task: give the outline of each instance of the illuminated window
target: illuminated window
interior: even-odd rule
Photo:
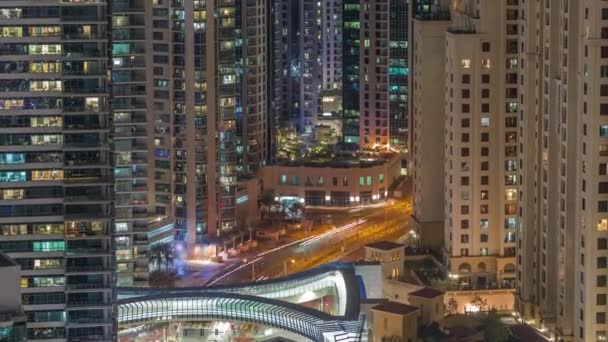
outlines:
[[[32,230],[33,234],[63,234],[64,232],[64,224],[56,223],[52,223],[54,224],[35,224],[32,226]]]
[[[27,181],[27,175],[25,171],[7,171],[5,172],[0,172],[0,182],[23,182]]]
[[[57,145],[63,144],[63,136],[61,135],[56,135],[51,134],[47,135],[32,135],[31,137],[31,141],[32,145],[40,145],[59,144]]]
[[[54,55],[56,54],[58,55],[62,53],[62,48],[60,44],[30,44],[28,47],[28,53],[31,55],[45,55],[50,54]]]
[[[3,27],[1,28],[0,29],[0,37],[10,38],[11,37],[22,37],[23,35],[23,31],[22,27]]]
[[[62,261],[59,259],[38,259],[34,260],[34,269],[54,269],[61,268],[62,266]]]
[[[61,34],[61,28],[58,26],[33,26],[28,28],[28,32],[30,36],[35,37],[57,36]]]
[[[608,219],[600,219],[598,222],[597,227],[597,231],[608,231]]]
[[[32,181],[58,180],[62,180],[64,175],[63,170],[33,170],[32,173]]]
[[[57,62],[30,62],[29,67],[29,71],[33,73],[57,73],[61,71],[61,63]]]
[[[27,225],[25,224],[3,224],[5,225],[0,225],[0,234],[5,236],[10,235],[26,235],[28,234]]]
[[[11,200],[22,199],[24,198],[25,190],[21,189],[5,189],[0,191],[0,199],[7,200]]]
[[[87,97],[84,101],[84,107],[86,111],[91,112],[98,112],[99,110],[99,97]],[[122,113],[125,114],[127,113]]]
[[[25,163],[25,153],[1,153],[0,156],[0,164],[20,164]]]
[[[51,117],[34,117],[30,118],[30,127],[62,127],[62,117],[58,116],[53,116]]]
[[[30,91],[61,91],[62,89],[62,81],[38,80],[33,80],[31,81],[30,82]]]
[[[55,276],[57,277],[34,277],[32,280],[32,285],[35,287],[46,287],[59,286],[63,286],[65,283],[65,277],[59,276]]]
[[[487,69],[489,69],[491,65],[490,63],[490,59],[482,59],[482,68]]]
[[[23,109],[24,107],[24,100],[22,99],[4,99],[0,100],[0,110],[16,110]]]
[[[471,65],[471,63],[470,59],[462,59],[461,62],[462,68],[467,69],[469,69]]]
[[[65,241],[34,241],[32,246],[34,252],[56,252],[65,251]]]
[[[517,190],[515,189],[506,189],[505,192],[505,200],[509,201],[513,201],[517,199]]]

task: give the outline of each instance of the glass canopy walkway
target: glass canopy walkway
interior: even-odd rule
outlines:
[[[259,282],[239,284],[228,286],[175,288],[118,288],[118,324],[124,328],[136,324],[178,321],[194,321],[219,320],[252,323],[290,331],[313,341],[361,341],[365,318],[360,312],[360,301],[366,298],[364,280],[357,274],[354,264],[333,263],[286,277]],[[329,313],[308,307],[302,304],[327,296],[332,296],[333,307]]]

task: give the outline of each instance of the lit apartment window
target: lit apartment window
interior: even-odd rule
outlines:
[[[61,54],[62,50],[61,45],[59,44],[30,44],[28,47],[28,51],[29,55],[45,55],[50,54],[54,55],[57,54]]]
[[[469,59],[462,59],[461,62],[462,68],[467,69],[469,69],[471,65],[471,60]]]
[[[605,219],[599,219],[597,226],[597,231],[608,231],[608,219],[603,218]]]
[[[63,170],[33,170],[32,173],[32,181],[58,180],[62,180],[64,175],[63,174]]]
[[[23,31],[22,27],[3,27],[1,28],[0,29],[0,37],[7,38],[18,37],[22,37],[23,35]]]

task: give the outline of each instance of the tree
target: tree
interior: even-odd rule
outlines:
[[[484,321],[484,337],[485,341],[500,342],[507,342],[509,339],[509,332],[505,324],[501,321],[499,316],[495,310],[491,310],[488,314],[487,318]]]
[[[149,260],[151,265],[155,265],[157,268],[157,270],[162,270],[164,265],[164,271],[167,271],[173,263],[175,259],[173,244],[169,243],[159,243],[151,247],[148,253]]]
[[[265,219],[268,214],[270,213],[273,206],[276,203],[274,197],[275,199],[274,191],[270,190],[267,190],[262,192],[259,196],[258,200],[258,204],[262,214],[262,219]]]
[[[480,311],[485,311],[487,307],[487,300],[484,298],[479,297],[481,296],[475,296],[471,301],[471,305],[475,306],[480,309],[478,310]]]
[[[448,314],[456,314],[458,311],[458,303],[452,296],[448,301],[447,305],[446,306],[446,310]]]
[[[301,203],[298,201],[293,201],[287,208],[289,212],[289,216],[293,222],[299,213],[301,213],[301,217],[303,218],[304,216],[304,212],[305,206]]]
[[[431,287],[437,288],[445,291],[456,290],[458,289],[458,282],[455,280],[449,279],[435,278],[431,278],[430,282]]]

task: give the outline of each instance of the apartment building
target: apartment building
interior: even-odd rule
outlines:
[[[518,91],[517,84],[518,60],[517,31],[517,3],[506,1],[461,1],[450,4],[439,2],[426,4],[416,3],[429,11],[414,22],[414,41],[413,69],[418,78],[414,80],[413,128],[414,134],[414,167],[423,166],[415,174],[415,215],[430,223],[442,217],[432,206],[443,206],[444,246],[444,262],[453,278],[457,278],[460,284],[470,288],[510,287],[514,285],[515,237],[518,189],[517,160],[517,111]],[[435,174],[438,152],[437,143],[424,144],[434,138],[443,133],[443,197],[439,194],[436,186],[427,194],[423,186],[434,181],[424,171]],[[443,66],[443,77],[432,69]],[[443,116],[437,104],[431,101],[443,102]]]
[[[237,0],[236,4],[237,40],[236,38],[237,58],[238,89],[237,96],[237,121],[237,134],[239,141],[237,145],[237,169],[240,174],[253,174],[269,160],[271,148],[267,135],[276,133],[268,116],[267,78],[269,70],[267,66],[268,20],[265,1],[259,0],[251,1]]]
[[[342,111],[342,55],[343,23],[342,19],[343,7],[343,0],[329,0],[322,2],[321,24],[322,26],[322,55],[321,60],[322,70],[321,76],[320,111],[318,115],[318,124],[332,126],[339,135],[342,131],[341,117]]]
[[[409,12],[409,2],[405,0],[391,0],[389,3],[389,111],[389,136],[388,145],[397,150],[407,151],[408,145],[408,94],[409,76],[410,72],[408,59],[409,53],[408,33],[410,17]]]
[[[237,225],[235,213],[238,176],[255,173],[270,157],[271,141],[268,137],[266,48],[267,9],[263,1],[232,0],[215,3],[211,1],[136,1],[114,1],[112,7],[113,40],[112,63],[115,163],[117,268],[119,284],[126,285],[145,282],[148,268],[146,252],[149,245],[162,241],[176,240],[185,242],[190,250],[196,245],[223,236]]]
[[[517,103],[518,99],[517,76],[518,69],[517,20],[518,6],[511,1],[463,1],[452,7],[451,23],[446,33],[445,84],[445,162],[444,166],[445,230],[445,261],[451,272],[467,282],[473,287],[510,287],[514,285],[515,239],[517,204]]]
[[[409,52],[410,72],[412,76],[409,80],[409,105],[410,161],[413,183],[413,218],[414,228],[420,235],[424,245],[436,248],[443,246],[443,239],[430,244],[431,237],[443,236],[444,218],[444,160],[445,138],[443,132],[445,109],[443,98],[430,95],[445,90],[445,34],[450,23],[448,6],[431,8],[430,4],[422,4],[411,2],[410,40],[411,44]]]
[[[0,249],[21,266],[20,286],[22,307],[27,317],[26,339],[112,341],[114,268],[112,232],[113,228],[112,164],[109,141],[110,123],[108,97],[108,1],[42,1],[20,0],[0,3]]]
[[[345,143],[359,144],[360,140],[359,124],[360,116],[360,48],[361,44],[360,35],[360,30],[361,24],[360,17],[361,5],[359,0],[343,0],[343,35],[342,42],[343,46],[342,61],[343,75],[342,98],[342,138]]]
[[[608,5],[605,1],[587,0],[583,1],[519,1],[520,50],[520,141],[524,144],[519,148],[521,187],[520,218],[518,229],[518,267],[517,300],[519,313],[526,319],[548,329],[555,339],[561,341],[606,341],[606,281],[608,228],[607,203],[608,183],[606,179],[608,122],[603,116],[608,114],[608,91],[606,58],[608,58]]]
[[[361,22],[360,31],[360,93],[359,104],[360,110],[359,133],[360,147],[371,147],[381,145],[388,145],[389,127],[389,30],[389,18],[390,0],[363,0],[361,4],[360,18]]]

